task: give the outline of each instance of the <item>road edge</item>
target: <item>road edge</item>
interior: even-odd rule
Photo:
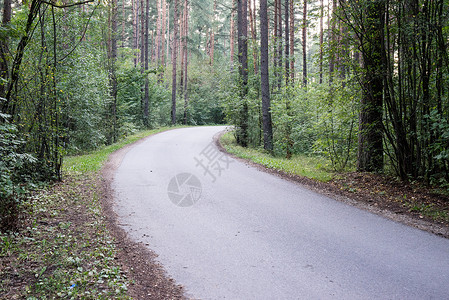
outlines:
[[[164,131],[152,134],[126,146],[117,150],[111,154],[99,172],[101,179],[101,204],[108,228],[115,241],[118,252],[118,260],[132,279],[134,283],[129,289],[130,295],[135,299],[188,299],[184,294],[183,286],[177,284],[174,279],[169,276],[163,266],[156,260],[157,254],[141,243],[136,242],[131,239],[120,225],[118,221],[118,216],[114,211],[114,190],[112,186],[116,170],[117,170],[126,154],[134,147],[144,142],[157,134],[173,130],[178,128],[173,128]]]
[[[351,195],[326,183],[317,181],[303,176],[289,174],[285,172],[269,168],[250,160],[241,158],[227,151],[221,143],[221,138],[228,130],[224,130],[214,135],[213,139],[215,144],[220,151],[241,162],[242,162],[259,170],[279,177],[283,179],[299,185],[314,192],[335,200],[357,208],[377,215],[389,220],[421,230],[437,236],[449,239],[449,228],[441,225],[435,224],[425,220],[418,220],[407,215],[401,214],[397,214],[394,212],[386,209],[382,209],[357,200],[357,197],[351,197]]]

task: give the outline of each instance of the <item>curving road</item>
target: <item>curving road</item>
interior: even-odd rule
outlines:
[[[131,149],[126,155],[116,173],[113,185],[115,192],[115,211],[119,216],[119,221],[133,239],[144,243],[157,253],[168,274],[185,287],[188,297],[204,299],[449,299],[449,240],[393,222],[310,191],[299,185],[289,182],[236,161],[221,153],[211,144],[213,136],[226,127],[195,127],[168,131],[151,137]]]

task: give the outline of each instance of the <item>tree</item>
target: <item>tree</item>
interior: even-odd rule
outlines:
[[[363,96],[361,100],[359,123],[358,159],[357,168],[360,171],[374,172],[383,170],[383,137],[382,128],[383,106],[383,76],[384,66],[382,63],[382,43],[378,42],[383,39],[383,30],[385,23],[385,0],[366,2],[366,14],[364,28],[366,28],[366,33],[359,35],[364,67],[365,71],[363,81]]]
[[[144,97],[143,103],[144,105],[144,117],[143,119],[145,128],[149,126],[149,81],[148,77],[149,57],[149,41],[148,37],[149,33],[149,0],[146,0],[145,17],[145,25],[144,38],[145,36],[144,45],[144,72],[145,76]],[[159,37],[158,39],[157,52],[158,50],[157,56],[157,60],[159,64],[160,52],[160,42],[159,44],[160,36],[160,32],[158,32]]]
[[[235,41],[234,43],[235,30],[234,26],[235,16],[235,4],[236,0],[232,0],[232,6],[230,22],[230,58],[231,70],[233,69],[234,53],[234,47]]]
[[[187,124],[188,110],[188,93],[187,86],[188,88],[187,81],[188,77],[187,72],[188,68],[188,0],[184,0],[184,23],[185,21],[184,28],[185,32],[184,39],[184,49],[183,53],[184,57],[184,85],[183,89],[184,99],[184,122],[185,126]]]
[[[239,76],[240,94],[240,98],[242,102],[241,113],[241,117],[238,128],[237,133],[237,141],[241,146],[246,147],[248,144],[248,104],[246,99],[248,91],[248,67],[247,26],[247,0],[238,0],[238,47],[239,51],[238,55],[239,59]]]
[[[260,64],[261,82],[263,124],[264,149],[269,151],[273,151],[273,141],[272,143],[273,135],[272,130],[271,109],[270,100],[269,77],[269,68],[268,45],[268,23],[267,4],[267,0],[260,0],[260,33],[261,39],[260,43],[261,55],[261,66]]]
[[[0,97],[5,97],[6,86],[4,82],[8,82],[8,76],[9,78],[8,69],[8,51],[9,53],[8,37],[5,37],[0,40],[0,77],[5,81],[0,84]],[[11,20],[11,0],[4,0],[3,6],[3,10],[2,27],[7,27]]]
[[[303,83],[304,87],[307,87],[307,1],[309,0],[304,0],[303,15],[303,22],[302,26],[303,40],[302,44],[303,48]]]
[[[174,0],[173,21],[173,38],[172,45],[173,43],[172,50],[172,106],[171,115],[172,125],[176,125],[176,89],[177,67],[177,46],[178,26],[177,28],[178,22],[178,0]]]

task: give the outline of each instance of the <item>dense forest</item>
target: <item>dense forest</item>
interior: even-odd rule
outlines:
[[[275,155],[289,157],[298,153],[326,157],[335,171],[356,170],[366,172],[382,172],[445,187],[449,184],[449,58],[447,49],[449,41],[449,1],[337,0],[328,1],[292,0],[161,0],[57,1],[33,0],[23,1],[3,0],[0,33],[0,194],[2,215],[7,214],[27,188],[41,181],[61,179],[63,156],[86,152],[142,129],[173,124],[203,125],[228,123],[235,126],[235,136],[239,145],[264,149]]]

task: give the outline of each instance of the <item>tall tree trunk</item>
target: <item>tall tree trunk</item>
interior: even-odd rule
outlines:
[[[122,33],[121,37],[122,41],[122,47],[125,47],[125,33],[126,15],[125,4],[125,0],[122,0]],[[83,11],[84,9],[84,4],[83,6]]]
[[[385,0],[379,0],[381,1],[369,2],[367,9],[367,15],[365,27],[367,31],[362,37],[362,52],[364,63],[363,95],[361,102],[359,121],[359,135],[357,168],[359,171],[376,172],[383,170],[383,138],[382,129],[383,107],[383,84],[382,43],[380,41],[383,37],[383,29],[385,22],[384,16],[385,12]]]
[[[282,78],[282,67],[283,57],[282,52],[283,54],[282,48],[283,50],[282,43],[282,5],[281,0],[277,0],[278,12],[278,19],[277,17],[278,24],[277,31],[278,29],[277,42],[277,47],[278,63],[278,67],[279,71],[277,75],[278,83],[277,85],[279,90],[281,88]]]
[[[307,0],[304,0],[303,15],[303,26],[302,30],[303,36],[303,83],[304,87],[307,87]]]
[[[172,125],[176,125],[176,89],[177,67],[177,47],[178,25],[178,0],[174,0],[173,21],[173,40],[172,45],[173,43],[172,50],[172,108],[171,113]]]
[[[140,11],[141,31],[140,51],[141,55],[140,54],[141,60],[140,59],[141,66],[141,68],[142,72],[144,68],[144,64],[145,56],[144,54],[145,50],[145,5],[144,0],[141,0],[140,5]]]
[[[159,68],[161,61],[161,43],[162,37],[161,39],[162,31],[162,9],[161,0],[156,0],[157,2],[157,15],[156,34],[156,64]]]
[[[252,39],[253,59],[253,66],[254,74],[258,74],[258,69],[257,44],[255,18],[255,12],[256,8],[255,7],[255,2],[254,5],[254,9],[252,9],[252,0],[249,0],[249,9],[250,27]]]
[[[144,123],[145,127],[149,127],[149,81],[147,71],[148,71],[149,57],[149,37],[148,39],[149,31],[149,0],[146,0],[145,17],[145,30],[144,34],[145,38],[144,47],[145,49],[144,54],[145,60],[144,64],[145,74],[145,79],[144,104]]]
[[[139,36],[138,29],[138,13],[139,9],[138,6],[139,0],[131,0],[132,4],[133,16],[133,49],[137,50],[138,48],[138,34]],[[134,66],[137,66],[138,59],[138,55],[136,55],[136,57],[134,60]]]
[[[110,13],[110,68],[109,72],[110,76],[111,90],[111,99],[112,97],[111,108],[112,130],[109,142],[112,143],[116,142],[117,138],[117,86],[116,69],[117,47],[117,0],[112,0],[111,4]]]
[[[160,82],[162,82],[164,74],[165,66],[166,66],[165,63],[166,59],[165,58],[165,44],[167,27],[166,26],[166,16],[167,12],[166,7],[166,0],[162,0],[162,23],[161,42],[161,59],[162,71],[160,74]]]
[[[290,12],[290,34],[289,32],[290,40],[290,54],[289,52],[290,58],[290,78],[292,83],[294,82],[295,76],[295,60],[294,55],[295,41],[295,37],[294,33],[295,31],[294,27],[295,23],[294,2],[294,0],[290,0],[290,4],[289,8]]]
[[[279,71],[278,69],[279,65],[278,46],[278,38],[279,40],[278,31],[278,5],[278,1],[280,0],[274,0],[274,27],[273,31],[274,48],[273,59],[274,73],[274,77],[277,79],[279,75]]]
[[[179,93],[182,95],[183,94],[184,82],[184,53],[185,49],[184,48],[185,28],[185,10],[183,10],[180,17],[179,24],[180,28],[179,33],[180,36],[179,41],[179,53],[181,58],[180,71],[179,89]]]
[[[235,35],[235,18],[236,0],[232,0],[232,7],[230,25],[230,58],[231,70],[233,69],[234,59],[234,47],[235,43],[234,39]]]
[[[323,26],[324,12],[324,5],[323,0],[320,0],[320,43],[319,62],[319,83],[322,84],[323,82],[323,50],[324,30]]]
[[[260,67],[261,77],[262,110],[263,127],[264,147],[265,150],[272,151],[273,149],[273,141],[272,143],[273,135],[272,130],[271,107],[270,100],[269,77],[269,67],[268,44],[268,21],[267,4],[267,0],[260,0],[260,31],[261,47],[260,45],[261,53],[261,63]]]
[[[246,147],[248,144],[248,105],[246,97],[247,95],[248,73],[247,48],[247,18],[247,0],[238,0],[238,37],[239,59],[240,90],[240,95],[242,102],[241,115],[240,113],[241,118],[238,130],[237,131],[237,141],[241,146]]]
[[[329,19],[331,23],[329,39],[329,43],[330,47],[334,46],[336,37],[336,32],[335,34],[337,18],[336,16],[337,4],[337,0],[332,0],[332,18],[330,14],[329,15]],[[333,83],[333,77],[335,65],[335,54],[331,52],[330,54],[329,69],[329,83]]]
[[[289,27],[290,23],[289,18],[289,10],[290,6],[289,4],[289,0],[285,0],[284,18],[285,26],[285,73],[286,85],[288,85],[290,80],[290,73],[289,75],[290,69],[289,71],[290,65],[290,52],[289,54],[290,48],[290,44],[289,46],[290,40],[290,36],[289,38],[290,31]]]
[[[8,38],[4,37],[3,39],[0,39],[0,76],[4,81],[0,83],[0,97],[5,97],[6,91],[6,85],[3,83],[9,81],[8,66],[8,57],[9,47]],[[2,26],[5,27],[10,23],[11,19],[11,0],[4,0],[3,7],[3,11]]]
[[[184,124],[187,125],[188,109],[188,84],[187,86],[188,78],[187,72],[188,68],[188,43],[187,45],[188,37],[188,0],[184,0],[185,12],[184,10],[185,18],[185,22],[184,26],[185,30],[184,51],[184,60],[185,64],[184,65],[184,92],[183,90],[184,96]]]

